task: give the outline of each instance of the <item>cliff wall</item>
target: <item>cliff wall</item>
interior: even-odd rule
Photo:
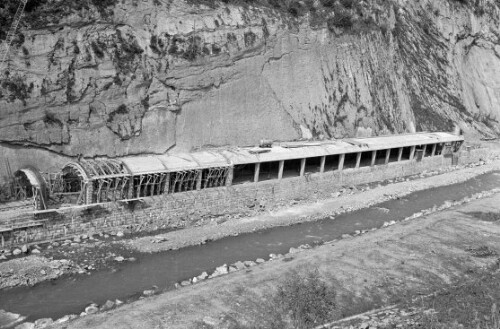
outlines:
[[[470,136],[491,136],[500,133],[500,72],[499,7],[494,0],[474,1],[442,0],[300,1],[295,8],[278,8],[257,4],[238,5],[231,2],[197,3],[193,0],[107,0],[104,8],[91,4],[72,7],[59,0],[30,0],[37,2],[29,7],[0,84],[0,177],[4,176],[7,159],[13,170],[24,165],[35,165],[44,170],[54,170],[73,157],[117,156],[184,151],[207,146],[252,145],[261,139],[288,140],[307,138],[338,138],[357,135],[375,135],[426,130],[451,130],[456,122]]]

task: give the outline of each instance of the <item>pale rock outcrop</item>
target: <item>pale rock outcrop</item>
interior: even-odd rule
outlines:
[[[108,157],[184,151],[207,146],[253,145],[261,139],[290,140],[305,138],[338,138],[357,135],[374,135],[426,130],[451,130],[456,122],[470,136],[493,135],[499,133],[500,75],[499,9],[493,1],[481,1],[485,12],[477,12],[452,0],[439,0],[366,2],[366,14],[377,23],[362,30],[328,29],[325,22],[312,25],[307,14],[296,21],[268,8],[240,7],[223,4],[214,7],[198,6],[182,1],[140,1],[126,0],[116,2],[111,18],[100,19],[96,10],[81,10],[61,19],[57,25],[31,29],[28,21],[22,31],[24,42],[12,48],[7,67],[9,74],[0,85],[0,162],[8,161],[12,168],[34,164],[44,171],[55,171],[67,161],[80,155],[87,157]],[[0,178],[5,175],[5,164],[0,163]]]

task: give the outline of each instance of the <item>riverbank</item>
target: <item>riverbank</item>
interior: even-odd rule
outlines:
[[[237,215],[223,215],[202,226],[187,228],[149,236],[141,233],[135,235],[125,231],[114,231],[92,236],[80,236],[73,239],[28,247],[27,257],[21,257],[27,254],[23,252],[14,259],[0,260],[0,289],[23,286],[30,286],[48,280],[54,280],[65,275],[72,274],[89,275],[96,271],[127,261],[134,261],[143,253],[162,252],[205,243],[209,241],[279,226],[285,226],[330,217],[360,209],[389,200],[403,197],[413,192],[462,182],[482,174],[500,169],[500,160],[491,160],[487,163],[483,162],[466,166],[447,168],[440,172],[425,172],[419,175],[379,183],[360,186],[347,186],[327,199],[320,195],[308,195],[300,200],[283,201],[282,205],[271,210],[262,211],[259,215],[248,217],[241,217]],[[15,250],[8,250],[2,254],[10,258]],[[57,266],[61,260],[65,262],[64,266]],[[29,254],[36,250],[37,254]]]
[[[372,206],[393,199],[402,198],[411,193],[437,187],[463,182],[480,175],[500,169],[500,161],[496,160],[488,163],[483,162],[467,166],[448,168],[440,172],[426,172],[422,174],[391,181],[357,187],[351,186],[343,188],[328,199],[311,200],[315,196],[304,196],[304,200],[292,200],[288,206],[264,212],[256,216],[240,218],[229,216],[217,219],[206,225],[155,235],[120,241],[126,247],[139,252],[158,252],[178,249],[189,246],[203,244],[209,241],[217,240],[229,236],[233,236],[279,226],[286,226],[329,217],[333,219],[337,215]]]
[[[419,296],[425,296],[441,291],[461,282],[474,279],[498,268],[498,257],[500,241],[500,221],[490,219],[489,214],[499,214],[500,195],[496,194],[481,200],[476,200],[456,208],[404,221],[386,228],[289,255],[279,260],[271,261],[261,265],[135,302],[105,313],[85,316],[63,326],[67,328],[111,328],[122,327],[145,328],[163,327],[174,328],[190,328],[204,322],[207,328],[220,328],[229,317],[243,323],[251,323],[256,317],[255,308],[262,300],[262,296],[271,291],[292,271],[307,268],[317,268],[324,279],[335,287],[338,295],[339,317],[345,317],[379,307],[408,302]]]

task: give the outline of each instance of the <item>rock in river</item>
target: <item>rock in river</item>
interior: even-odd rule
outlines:
[[[85,313],[88,314],[94,314],[98,312],[99,310],[96,304],[92,304],[88,306],[85,309]]]
[[[115,302],[111,301],[112,300],[107,300],[105,304],[102,306],[101,306],[100,310],[102,311],[106,311],[111,309],[115,306]]]
[[[36,320],[34,324],[36,329],[41,328],[46,328],[53,324],[54,321],[50,318],[44,318]]]
[[[143,295],[148,297],[153,295],[155,294],[155,290],[149,289],[150,290],[145,290],[143,291]]]
[[[13,250],[12,254],[15,256],[20,255],[22,253],[21,249],[17,248]]]

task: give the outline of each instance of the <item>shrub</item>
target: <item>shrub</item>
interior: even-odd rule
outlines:
[[[351,28],[353,24],[351,15],[347,12],[343,11],[335,12],[335,16],[331,17],[327,20],[327,25],[329,30],[332,31],[334,27],[341,28]]]
[[[312,328],[322,324],[332,319],[336,306],[335,301],[336,295],[335,291],[320,278],[318,270],[308,270],[302,275],[295,271],[291,272],[288,277],[283,283],[279,285],[276,293],[272,301],[276,309],[282,314],[287,315],[294,328]]]

